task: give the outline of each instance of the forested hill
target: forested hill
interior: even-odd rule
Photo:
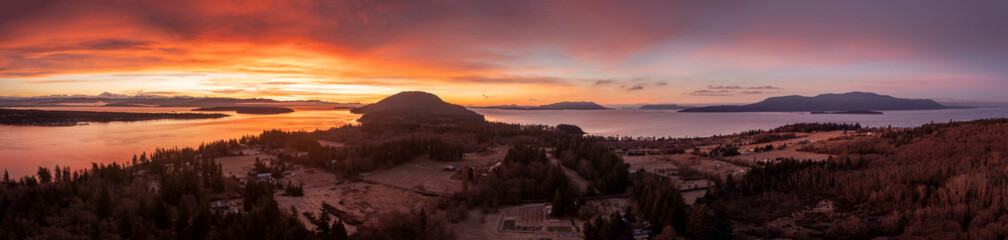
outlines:
[[[423,120],[467,121],[485,121],[483,116],[462,106],[445,102],[436,95],[424,92],[415,91],[411,92],[402,92],[388,97],[376,103],[367,105],[357,108],[351,109],[351,113],[364,114],[358,121],[363,123],[388,122]]]
[[[873,110],[877,111],[896,110],[923,110],[944,109],[949,108],[930,99],[906,99],[872,93],[860,92],[852,92],[840,94],[824,94],[813,97],[797,96],[785,96],[768,98],[760,102],[746,105],[736,106],[729,105],[689,108],[680,112],[800,112],[823,111],[858,111]]]

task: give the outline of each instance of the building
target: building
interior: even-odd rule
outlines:
[[[256,181],[261,182],[267,182],[271,180],[272,174],[273,173],[261,173],[256,175]]]

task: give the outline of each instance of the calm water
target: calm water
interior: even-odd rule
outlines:
[[[93,123],[85,126],[53,127],[0,126],[0,169],[8,169],[13,177],[34,173],[38,166],[69,166],[74,169],[89,167],[91,162],[126,162],[135,154],[151,151],[158,147],[174,147],[197,146],[203,142],[240,137],[270,129],[295,130],[311,130],[328,128],[354,122],[360,116],[344,110],[298,108],[294,113],[275,115],[234,114],[230,117],[204,120],[160,120],[133,122]],[[925,111],[889,111],[882,115],[817,115],[797,113],[677,113],[671,110],[538,110],[534,111],[483,109],[472,109],[486,116],[488,120],[513,123],[553,125],[563,123],[578,125],[591,134],[611,136],[667,136],[678,137],[726,134],[755,129],[767,129],[794,122],[843,122],[874,126],[912,127],[931,122],[961,121],[985,118],[1008,117],[1008,108],[979,108]],[[189,108],[110,108],[66,107],[39,109],[138,112],[188,112]]]
[[[682,137],[706,136],[735,133],[748,130],[761,129],[768,129],[787,124],[801,122],[832,122],[859,123],[865,126],[913,127],[932,122],[962,121],[987,118],[1008,117],[1008,108],[977,108],[975,109],[960,109],[913,111],[887,111],[880,115],[787,113],[774,112],[770,113],[678,113],[673,110],[625,110],[621,109],[607,110],[526,110],[472,109],[486,116],[488,120],[513,123],[554,125],[563,123],[577,125],[590,134],[608,136],[661,136]]]
[[[267,129],[304,130],[326,129],[354,122],[359,116],[346,110],[320,109],[305,109],[295,108],[296,112],[276,115],[261,115],[226,113],[233,116],[217,119],[193,120],[158,120],[131,122],[94,123],[84,126],[60,127],[11,126],[0,125],[0,170],[7,169],[14,176],[34,173],[38,166],[52,167],[56,165],[69,166],[74,169],[89,167],[91,162],[125,162],[130,160],[135,153],[150,152],[159,147],[194,147],[204,142],[235,138],[250,134],[257,134]],[[50,110],[108,111],[125,112],[189,112],[190,108],[173,108],[64,107],[60,108],[36,108]]]

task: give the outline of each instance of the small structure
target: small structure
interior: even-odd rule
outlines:
[[[650,229],[633,229],[632,232],[633,239],[638,240],[644,240],[649,239],[652,232]]]
[[[272,178],[272,173],[261,173],[256,175],[256,181],[263,182],[271,181],[270,180],[271,176]]]

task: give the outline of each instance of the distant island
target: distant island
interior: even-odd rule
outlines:
[[[434,123],[441,124],[448,123],[471,122],[481,122],[485,121],[485,117],[462,106],[445,102],[437,96],[426,92],[412,91],[407,91],[390,96],[375,103],[356,108],[350,110],[351,113],[360,114],[364,114],[358,121],[362,123],[402,123],[415,124]]]
[[[569,102],[565,101],[551,104],[536,106],[521,106],[513,104],[509,105],[490,106],[482,107],[478,107],[481,108],[504,109],[511,110],[601,110],[610,109],[593,102]]]
[[[220,111],[234,111],[241,114],[278,114],[294,112],[294,110],[289,108],[277,107],[206,107],[202,108],[193,109],[192,111],[209,111],[213,112]]]
[[[670,109],[685,109],[690,108],[692,107],[673,104],[647,104],[639,107],[638,109],[647,110],[651,110]]]
[[[152,107],[139,104],[123,103],[108,103],[101,106],[102,107]]]
[[[866,92],[851,92],[840,94],[824,94],[813,97],[798,96],[794,95],[768,98],[760,102],[746,105],[736,106],[729,105],[689,108],[679,112],[829,112],[862,111],[909,110],[926,110],[945,109],[949,108],[930,99],[906,99]]]
[[[340,103],[315,100],[302,100],[284,101],[262,98],[250,98],[246,99],[236,98],[200,97],[148,95],[128,95],[103,93],[99,95],[70,95],[27,97],[0,97],[0,107],[131,107],[212,107],[229,106],[282,107],[294,107],[298,106],[309,107],[339,107],[344,106],[359,107],[360,103]]]
[[[822,111],[815,111],[809,113],[811,114],[884,114],[883,112],[862,110],[864,111],[838,111],[834,112]]]
[[[121,122],[166,119],[201,119],[220,118],[230,116],[225,114],[180,113],[138,113],[116,112],[78,111],[57,111],[35,110],[0,109],[0,124],[5,125],[28,126],[71,126],[78,125],[83,122],[104,122],[123,121]]]

